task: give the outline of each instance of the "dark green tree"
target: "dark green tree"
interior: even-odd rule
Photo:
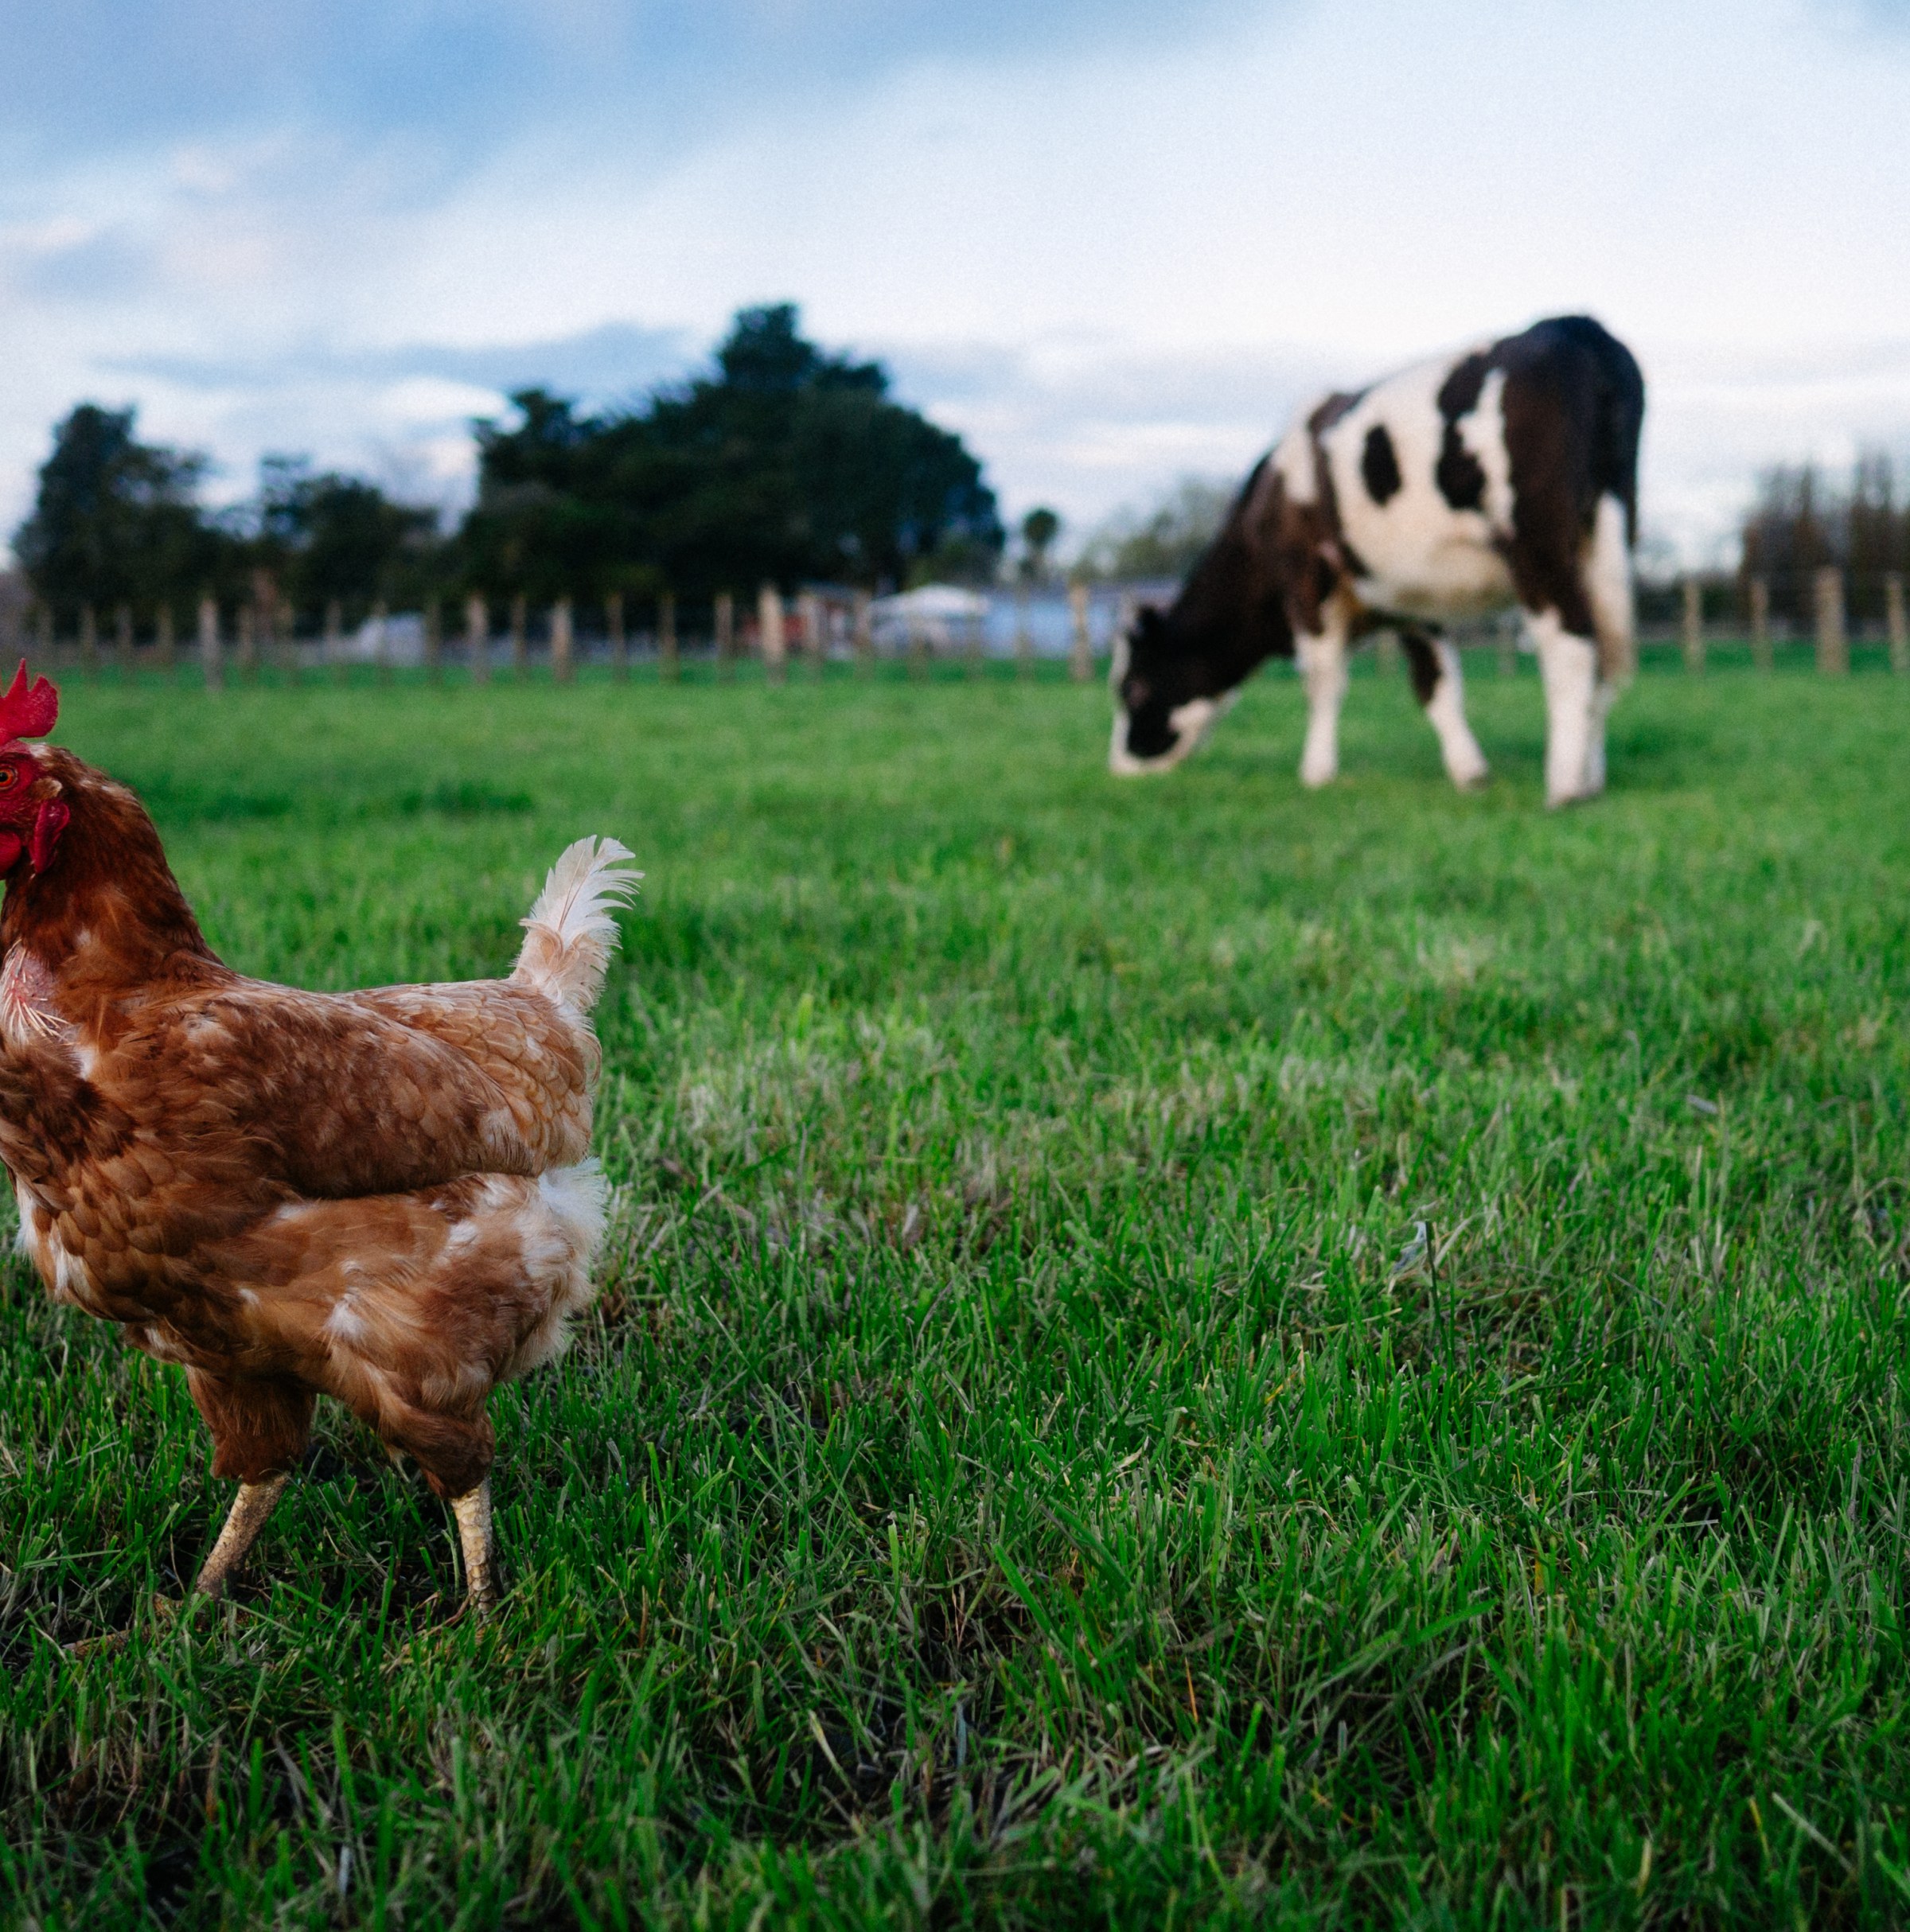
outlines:
[[[740,312],[709,376],[657,394],[640,407],[591,416],[542,389],[516,393],[517,424],[478,423],[479,496],[461,535],[464,570],[474,585],[537,595],[669,587],[692,600],[770,581],[788,589],[805,581],[902,584],[932,567],[975,575],[991,570],[1004,540],[994,497],[961,439],[891,399],[882,366],[830,354],[801,337],[795,307],[780,305]]]
[[[307,458],[273,455],[263,459],[257,511],[256,561],[275,574],[281,594],[298,610],[315,611],[335,599],[355,617],[375,600],[397,606],[416,604],[431,591],[439,562],[437,512],[395,501],[370,481],[333,472],[314,473]]]
[[[142,607],[187,602],[203,589],[229,584],[243,566],[243,548],[233,534],[204,514],[196,494],[209,465],[204,455],[140,442],[135,436],[136,411],[82,403],[55,427],[53,451],[40,471],[34,509],[14,536],[14,549],[37,596],[63,622],[83,603],[104,608],[123,601]]]
[[[1187,476],[1179,481],[1150,511],[1119,512],[1096,533],[1085,547],[1080,566],[1089,575],[1119,579],[1160,579],[1184,577],[1212,542],[1230,508],[1238,486],[1216,481]]]
[[[1048,553],[1062,528],[1062,520],[1057,512],[1045,506],[1031,508],[1023,519],[1020,531],[1023,549],[1020,573],[1025,579],[1037,582],[1046,577]]]

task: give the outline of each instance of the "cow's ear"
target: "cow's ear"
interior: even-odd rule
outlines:
[[[1148,604],[1140,606],[1136,614],[1133,633],[1135,643],[1144,647],[1157,645],[1164,641],[1166,629],[1165,615],[1156,606]]]

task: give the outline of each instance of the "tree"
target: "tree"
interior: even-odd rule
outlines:
[[[1047,554],[1062,528],[1062,520],[1057,512],[1043,506],[1031,509],[1023,518],[1019,529],[1024,548],[1020,571],[1024,579],[1038,582],[1046,576]]]
[[[203,454],[140,443],[134,434],[137,412],[82,402],[55,428],[53,451],[41,470],[34,509],[14,536],[14,551],[39,599],[63,619],[86,602],[105,607],[122,602],[142,606],[187,602],[208,585],[231,578],[241,561],[236,538],[203,514],[196,494],[209,464]]]
[[[393,604],[416,603],[427,593],[434,565],[438,528],[436,512],[398,503],[368,481],[333,472],[314,473],[308,458],[270,455],[261,461],[255,560],[276,576],[280,592],[297,610],[317,610],[331,601],[357,607],[378,599]]]
[[[1186,476],[1150,512],[1118,513],[1098,531],[1084,551],[1083,565],[1090,575],[1129,580],[1176,578],[1184,576],[1212,542],[1233,503],[1234,486],[1210,479]]]
[[[689,599],[772,582],[788,590],[804,582],[903,582],[932,563],[987,572],[1004,542],[993,496],[960,439],[891,399],[882,366],[828,353],[801,336],[796,307],[785,304],[740,311],[709,376],[657,394],[634,409],[586,416],[571,401],[537,388],[514,394],[518,423],[478,423],[479,496],[460,536],[464,571],[475,585],[537,594],[671,588]]]
[[[1826,481],[1812,464],[1775,466],[1760,476],[1756,499],[1740,523],[1741,576],[1765,581],[1773,613],[1800,623],[1810,621],[1812,609],[1811,575],[1818,568],[1836,565],[1850,573],[1846,592],[1851,616],[1863,621],[1877,617],[1884,608],[1883,577],[1910,563],[1910,508],[1900,507],[1895,497],[1893,468],[1887,454],[1870,450],[1859,454],[1846,487]]]

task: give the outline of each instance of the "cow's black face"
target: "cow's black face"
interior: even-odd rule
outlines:
[[[1158,610],[1148,606],[1140,610],[1132,632],[1117,648],[1111,680],[1117,703],[1109,765],[1117,776],[1170,769],[1195,750],[1231,700],[1232,694],[1206,691],[1199,664],[1173,649],[1164,617]]]

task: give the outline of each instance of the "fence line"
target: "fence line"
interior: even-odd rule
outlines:
[[[477,684],[505,672],[521,680],[540,663],[557,683],[571,683],[582,664],[607,664],[613,678],[626,679],[636,660],[653,661],[661,680],[676,680],[688,657],[712,658],[718,678],[731,679],[740,660],[756,659],[773,682],[785,680],[793,656],[813,678],[831,660],[846,661],[861,676],[885,656],[920,677],[939,661],[978,676],[992,660],[1027,676],[1039,661],[1059,662],[1078,682],[1093,678],[1144,600],[1161,601],[1171,585],[1018,586],[972,597],[960,593],[926,617],[907,615],[907,599],[879,605],[867,593],[809,587],[791,598],[762,586],[747,622],[739,622],[735,596],[720,592],[707,605],[707,626],[686,629],[677,598],[666,592],[649,602],[647,625],[633,625],[626,598],[617,594],[583,604],[566,595],[535,611],[522,593],[496,601],[476,594],[464,599],[461,633],[447,629],[439,603],[396,614],[376,602],[357,629],[347,629],[340,601],[328,601],[311,630],[302,633],[292,610],[267,582],[224,609],[209,596],[197,606],[197,664],[209,689],[257,678],[267,666],[290,684],[326,671],[343,680],[356,663],[386,682],[399,668],[420,668],[431,681],[457,667]],[[1869,589],[1881,591],[1881,624],[1853,625],[1846,573],[1826,567],[1811,577],[1811,626],[1806,636],[1773,615],[1775,599],[1764,578],[1749,578],[1741,587],[1747,624],[1720,623],[1713,586],[1690,576],[1678,583],[1674,628],[1640,627],[1647,649],[1672,644],[1685,673],[1701,676],[1720,647],[1748,645],[1752,665],[1770,672],[1780,642],[1809,643],[1817,672],[1831,678],[1849,676],[1857,645],[1910,677],[1910,615],[1903,574],[1891,572]],[[64,639],[44,606],[0,613],[0,652],[21,646],[29,634],[40,659],[95,676],[103,667],[102,623],[88,604]],[[173,612],[166,608],[145,614],[122,602],[109,611],[111,663],[123,676],[140,668],[172,672],[178,664]],[[1516,671],[1517,613],[1452,629],[1452,642],[1471,652],[1489,649],[1502,675]],[[1384,633],[1377,659],[1382,674],[1397,674],[1400,656]]]

